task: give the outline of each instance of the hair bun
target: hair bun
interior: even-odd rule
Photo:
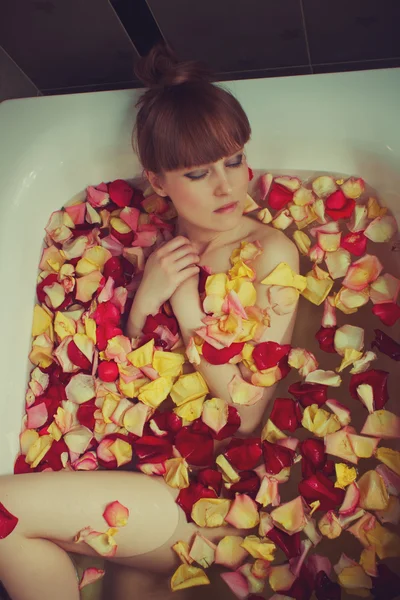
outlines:
[[[193,61],[179,61],[175,53],[169,45],[164,42],[158,42],[145,57],[141,57],[137,62],[134,69],[135,74],[140,81],[148,88],[159,88],[178,85],[189,82],[211,81],[212,77],[211,71],[201,62]]]

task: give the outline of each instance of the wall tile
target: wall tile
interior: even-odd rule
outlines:
[[[7,4],[0,21],[0,37],[4,48],[36,85],[41,89],[130,81],[134,79],[133,64],[138,54],[111,5],[107,0],[3,0],[2,5]]]
[[[312,64],[329,63],[400,57],[400,4],[398,0],[302,0],[308,39]]]
[[[39,93],[37,88],[2,48],[0,46],[0,102],[9,99],[27,97],[34,97]]]
[[[203,0],[196,2],[185,0],[146,0],[164,37],[176,51],[180,58],[204,61],[217,73],[302,65],[309,65],[305,40],[302,15],[299,0],[260,1],[254,0],[241,1],[237,0]]]

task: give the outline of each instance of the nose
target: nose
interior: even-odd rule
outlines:
[[[232,193],[232,188],[227,175],[225,171],[223,171],[216,174],[215,195],[220,196],[228,195]]]

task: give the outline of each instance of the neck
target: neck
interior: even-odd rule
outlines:
[[[177,235],[182,235],[188,238],[196,247],[200,254],[203,254],[210,246],[215,244],[221,237],[226,236],[226,232],[220,232],[199,227],[179,217],[177,224]]]

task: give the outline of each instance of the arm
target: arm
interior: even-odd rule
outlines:
[[[281,262],[285,262],[297,273],[299,269],[299,259],[296,247],[282,232],[272,231],[268,237],[262,242],[264,252],[254,263],[257,274],[257,280],[255,284],[257,291],[257,305],[263,308],[269,308],[267,296],[267,286],[258,283],[263,279]],[[172,308],[179,323],[185,346],[197,328],[203,326],[202,319],[205,315],[202,309],[197,291],[197,278],[192,278],[180,287],[171,299]],[[235,375],[239,375],[246,379],[250,378],[251,373],[242,365],[211,365],[202,358],[200,364],[195,367],[204,377],[212,394],[225,400],[232,404],[228,389],[228,385]],[[243,406],[235,405],[242,419],[242,424],[238,432],[243,435],[249,435],[259,426],[266,407],[275,390],[276,385],[265,389],[263,397],[258,403],[252,406]],[[270,325],[262,341],[272,340],[281,343],[290,343],[296,316],[297,303],[290,313],[282,316],[278,315],[271,310]]]

